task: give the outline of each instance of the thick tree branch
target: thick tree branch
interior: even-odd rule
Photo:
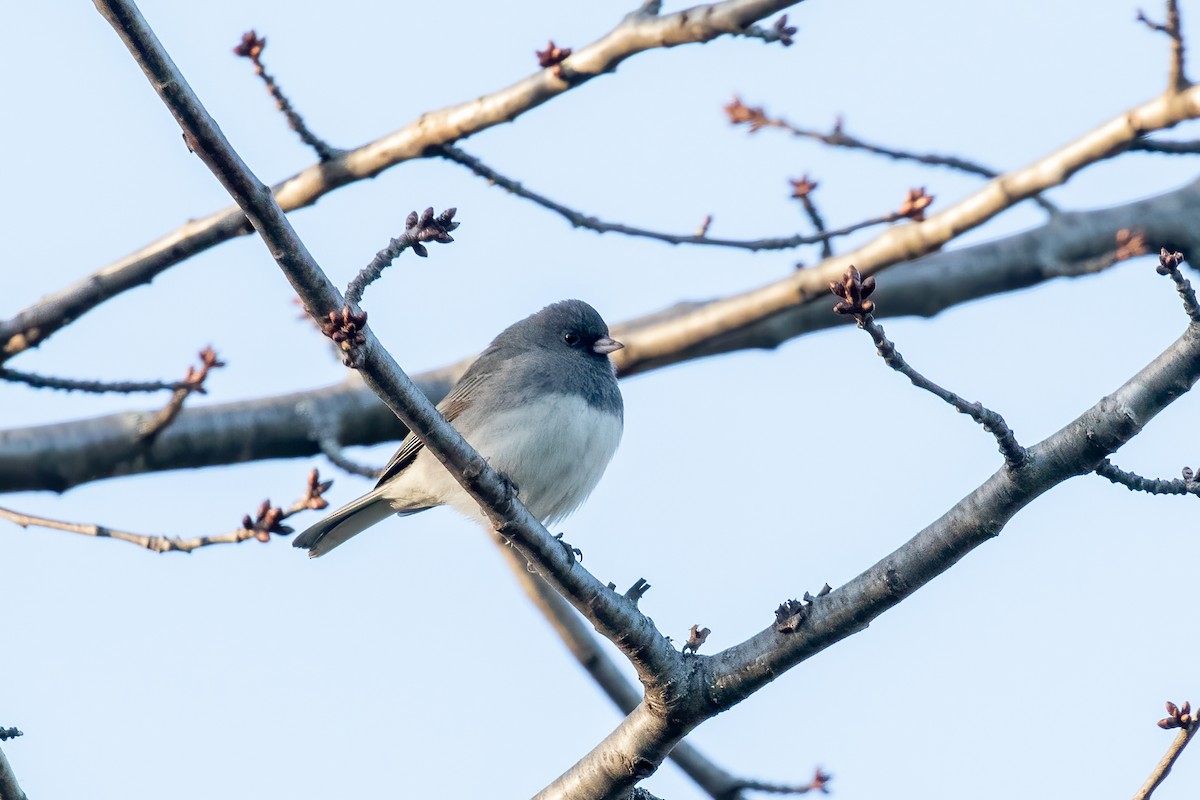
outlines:
[[[402,162],[429,155],[429,149],[454,142],[515,118],[595,77],[615,71],[624,60],[646,50],[705,42],[723,35],[748,35],[752,24],[801,0],[725,0],[659,17],[653,4],[628,14],[613,30],[588,46],[578,49],[560,65],[570,79],[559,77],[559,68],[544,69],[518,82],[477,99],[423,114],[420,118],[376,140],[313,165],[272,187],[276,200],[286,212],[306,207],[337,188],[372,177]],[[252,231],[240,207],[233,206],[190,222],[152,243],[0,323],[0,362],[40,343],[66,325],[117,294],[151,281],[157,274],[211,247]]]
[[[537,575],[530,572],[524,559],[512,549],[501,544],[502,552],[527,595],[566,645],[571,654],[619,709],[627,714],[633,711],[642,700],[642,693],[625,675],[601,647],[588,626],[567,602]],[[681,741],[670,753],[671,760],[714,800],[745,800],[743,789],[769,785],[761,782],[739,778],[717,765],[686,741]]]
[[[977,547],[998,535],[1008,521],[1030,502],[1071,477],[1090,472],[1108,455],[1137,435],[1154,416],[1189,390],[1200,377],[1200,324],[1191,323],[1180,338],[1128,382],[1053,435],[1029,449],[1023,465],[1005,467],[893,553],[841,587],[804,605],[796,604],[798,620],[786,626],[774,624],[742,643],[710,657],[696,656],[685,660],[672,679],[680,690],[667,708],[643,701],[603,742],[536,797],[542,800],[611,797],[653,773],[674,744],[703,721],[731,707],[798,664],[856,632],[944,572]]]
[[[666,695],[672,688],[657,682],[681,657],[633,602],[609,589],[579,565],[571,554],[531,516],[514,494],[510,483],[497,474],[440,414],[379,343],[369,328],[359,327],[360,341],[344,349],[368,385],[439,459],[487,515],[499,533],[514,544],[539,572],[632,661],[650,696]],[[121,38],[182,129],[193,151],[200,157],[245,212],[315,321],[341,314],[345,302],[296,235],[286,215],[269,190],[247,168],[189,86],[134,5],[126,0],[96,0],[96,5]]]
[[[27,796],[19,785],[10,764],[2,750],[0,750],[0,800],[27,800]]]
[[[0,431],[0,492],[36,489],[61,491],[93,480],[172,469],[214,466],[262,459],[312,456],[322,452],[305,411],[311,408],[329,423],[322,429],[345,447],[400,439],[407,431],[352,372],[345,382],[311,391],[183,410],[173,424],[148,447],[139,446],[133,436],[149,415],[144,412],[129,412],[75,421]],[[1133,228],[1153,242],[1173,242],[1186,251],[1200,252],[1194,221],[1200,217],[1200,184],[1199,180],[1169,193],[1116,207],[1083,212],[1063,212],[1038,228],[964,249],[931,254],[892,270],[876,295],[882,317],[910,315],[931,316],[963,302],[1031,286],[1051,279],[1085,275],[1115,262],[1118,249],[1117,232]],[[843,323],[821,303],[795,308],[692,346],[683,346],[653,362],[638,364],[640,371],[747,348],[773,348],[792,338]],[[622,341],[636,345],[645,329],[662,336],[676,320],[698,313],[716,301],[686,302],[614,327]],[[439,401],[469,363],[470,359],[417,376],[417,382],[432,402]]]

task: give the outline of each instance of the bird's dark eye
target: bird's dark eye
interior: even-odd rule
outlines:
[[[563,339],[568,345],[573,346],[579,343],[580,339],[579,335],[575,333],[571,332],[565,332],[563,335]]]

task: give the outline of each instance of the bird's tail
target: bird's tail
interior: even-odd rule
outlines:
[[[334,512],[304,531],[293,540],[294,547],[308,549],[310,558],[323,555],[367,528],[397,513],[383,496],[380,489],[375,489]]]

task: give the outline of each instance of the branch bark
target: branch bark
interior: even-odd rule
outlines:
[[[2,750],[0,750],[0,800],[27,800],[27,796],[20,787],[12,770],[11,766]]]
[[[733,706],[795,666],[854,633],[940,575],[973,550],[998,535],[1010,519],[1033,500],[1073,476],[1090,473],[1108,455],[1137,435],[1155,415],[1190,389],[1200,377],[1200,324],[1190,323],[1183,336],[1127,382],[1055,434],[1029,449],[1026,462],[1018,468],[1006,466],[905,544],[848,583],[804,607],[802,620],[794,627],[770,626],[746,641],[710,657],[696,656],[683,660],[677,673],[667,678],[679,689],[671,704],[658,708],[652,700],[643,701],[605,740],[536,797],[540,800],[616,797],[653,772],[673,746],[700,723]]]
[[[431,156],[430,149],[452,143],[499,124],[512,121],[528,111],[603,74],[612,73],[626,59],[647,50],[708,41],[723,35],[750,35],[752,24],[801,0],[726,0],[659,17],[649,3],[626,16],[612,31],[591,44],[577,50],[558,67],[540,70],[517,83],[470,101],[431,112],[381,138],[312,165],[275,185],[271,190],[285,212],[312,205],[324,195],[343,186],[373,177],[407,160]],[[61,328],[117,294],[146,283],[165,270],[220,243],[253,231],[244,214],[236,204],[189,223],[0,323],[0,363],[25,350],[39,345]]]
[[[215,466],[263,459],[312,456],[322,452],[306,408],[323,421],[323,431],[346,447],[402,438],[406,430],[352,372],[345,382],[309,391],[185,410],[153,443],[137,443],[135,433],[150,415],[146,412],[129,412],[49,425],[0,430],[0,491],[43,490],[61,491],[94,480],[173,469]],[[1200,218],[1200,180],[1173,191],[1113,208],[1059,214],[1037,228],[976,246],[933,254],[894,268],[876,293],[881,317],[914,315],[930,317],[964,302],[1031,286],[1051,279],[1091,274],[1097,261],[1113,255],[1117,230],[1140,229],[1149,242],[1171,242],[1186,252],[1200,253],[1193,220]],[[723,332],[696,344],[684,345],[635,367],[640,371],[748,348],[773,348],[792,338],[845,323],[821,304],[795,307],[737,330]],[[635,349],[645,330],[660,338],[669,335],[676,320],[701,312],[716,301],[691,301],[613,327],[619,337]],[[433,403],[439,401],[469,363],[469,359],[415,377],[418,384]]]
[[[361,328],[362,338],[348,354],[368,385],[443,464],[451,474],[479,504],[499,533],[514,544],[544,578],[630,659],[651,696],[670,692],[656,677],[667,674],[681,657],[632,601],[605,586],[576,562],[574,556],[534,519],[515,496],[510,483],[497,474],[432,405],[367,328]],[[128,0],[94,0],[99,11],[114,28],[184,132],[190,146],[245,212],[315,321],[339,315],[345,301],[313,259],[269,189],[250,172],[201,103],[135,6]]]

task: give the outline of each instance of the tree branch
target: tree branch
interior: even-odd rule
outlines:
[[[519,182],[505,176],[459,148],[447,145],[437,148],[431,152],[463,166],[497,186],[519,197],[526,199],[563,217],[574,227],[601,233],[617,233],[633,237],[649,239],[675,245],[681,244],[702,245],[748,250],[752,252],[794,249],[801,246],[820,243],[829,254],[829,240],[856,232],[865,228],[896,221],[905,217],[894,212],[834,229],[826,229],[819,216],[813,217],[812,201],[805,196],[802,201],[819,233],[812,235],[797,234],[788,236],[753,239],[727,239],[711,237],[707,234],[708,224],[702,225],[700,230],[691,234],[674,234],[603,220],[567,206],[526,188]]]
[[[321,429],[344,447],[401,439],[407,431],[353,373],[342,383],[305,392],[187,409],[148,447],[139,447],[133,437],[147,415],[143,412],[130,412],[74,421],[0,431],[0,491],[41,490],[61,491],[94,480],[163,470],[214,466],[255,460],[319,455],[321,449],[303,409],[314,408],[327,423]],[[1150,240],[1175,242],[1186,251],[1200,252],[1193,221],[1200,216],[1200,180],[1169,193],[1112,208],[1060,213],[1038,228],[959,250],[935,253],[892,270],[875,297],[880,304],[879,317],[914,315],[930,317],[964,302],[1031,286],[1051,279],[1082,276],[1115,263],[1124,245],[1118,245],[1118,233],[1134,229]],[[691,346],[681,346],[654,361],[637,364],[638,372],[747,348],[773,348],[792,338],[844,323],[821,303],[794,308]],[[685,302],[614,327],[620,339],[635,348],[647,329],[659,337],[669,332],[675,320],[701,313],[716,300]],[[439,401],[470,363],[469,359],[417,376],[416,381],[433,403]]]
[[[27,796],[19,785],[10,764],[2,750],[0,750],[0,800],[27,800]]]
[[[543,615],[579,664],[622,712],[627,714],[633,711],[641,701],[642,695],[600,646],[588,627],[570,605],[541,578],[528,570],[526,561],[513,549],[501,544],[501,550],[518,581],[534,605]],[[775,785],[736,777],[716,764],[685,740],[680,743],[668,754],[672,761],[714,800],[744,800],[743,789],[771,791],[760,787]]]
[[[631,601],[608,588],[575,562],[575,558],[531,516],[514,494],[510,482],[499,476],[440,414],[379,343],[368,327],[358,327],[355,337],[344,342],[342,347],[368,385],[439,459],[459,484],[475,499],[500,534],[513,543],[539,572],[631,660],[651,697],[668,693],[671,688],[658,682],[658,676],[669,674],[680,656]],[[295,233],[271,191],[251,173],[200,102],[136,8],[129,0],[95,0],[96,5],[118,34],[184,132],[190,146],[245,212],[315,321],[336,318],[345,303]]]
[[[186,538],[160,535],[137,534],[95,524],[66,522],[27,514],[0,507],[0,516],[24,528],[37,527],[76,533],[88,536],[113,539],[130,543],[156,553],[175,552],[189,553],[202,547],[227,543],[239,543],[253,539],[266,543],[272,534],[287,535],[293,532],[292,528],[282,525],[282,521],[304,510],[320,510],[329,506],[322,496],[332,482],[320,482],[318,470],[314,469],[309,473],[305,495],[286,510],[271,506],[269,499],[260,504],[255,518],[245,514],[241,528],[220,534]]]
[[[982,224],[1023,199],[1060,184],[1082,168],[1113,156],[1144,132],[1169,127],[1200,115],[1200,88],[1192,87],[1180,93],[1164,95],[1122,114],[1044,158],[992,180],[985,187],[952,206],[919,222],[895,226],[865,245],[762,287],[710,303],[697,311],[685,314],[656,330],[643,330],[635,343],[626,343],[621,364],[627,372],[636,372],[685,351],[802,306],[825,294],[828,285],[854,264],[866,277],[897,263],[934,252],[964,232]]]
[[[1179,728],[1179,732],[1144,784],[1134,796],[1133,800],[1148,800],[1169,774],[1176,761],[1200,727],[1200,723],[1191,712],[1189,703],[1185,702],[1182,709],[1169,702],[1165,705],[1170,716],[1159,721],[1158,725],[1164,729]]]
[[[741,701],[789,669],[856,632],[957,563],[971,551],[998,535],[1010,519],[1030,502],[1071,477],[1090,472],[1108,455],[1137,435],[1154,416],[1189,390],[1200,377],[1200,324],[1190,323],[1182,336],[1129,381],[1058,432],[1029,449],[1020,467],[1005,466],[943,515],[887,557],[841,587],[804,605],[791,600],[784,605],[793,611],[786,624],[772,625],[748,640],[710,657],[696,656],[687,659],[672,679],[679,691],[664,709],[644,701],[600,744],[541,793],[538,800],[609,797],[635,784],[655,770],[672,747],[697,725]]]
[[[473,100],[423,114],[418,119],[374,141],[314,164],[271,188],[281,208],[291,211],[314,204],[322,196],[343,186],[375,176],[404,161],[429,156],[428,149],[449,144],[515,118],[596,77],[613,72],[624,60],[644,51],[709,41],[723,35],[747,35],[752,24],[801,0],[724,0],[660,17],[652,4],[628,14],[611,32],[573,53],[561,66],[569,71],[571,81],[558,76],[558,67],[541,70],[509,86]],[[234,205],[187,224],[0,323],[0,361],[39,344],[66,325],[117,294],[143,284],[169,268],[217,244],[253,231],[241,209]]]

